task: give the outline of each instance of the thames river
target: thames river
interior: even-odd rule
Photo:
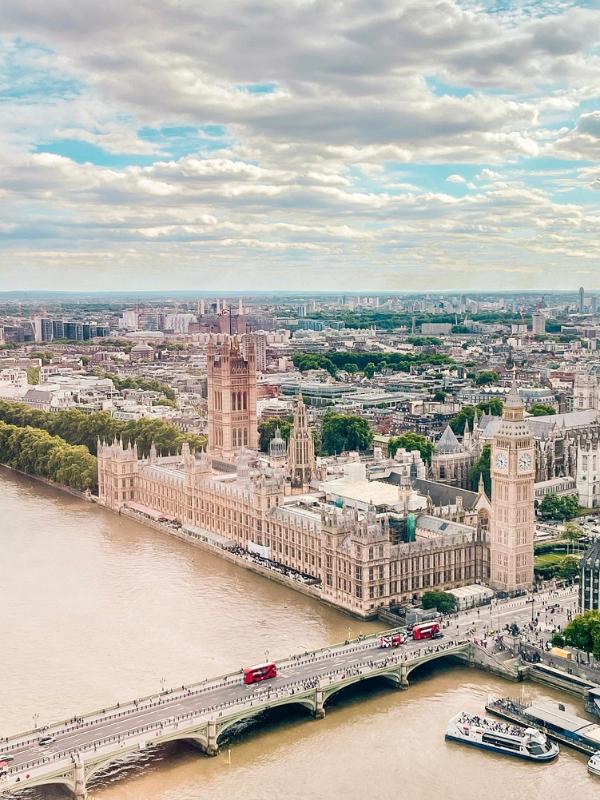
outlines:
[[[333,643],[378,627],[364,624],[163,534],[0,468],[0,736],[110,704],[236,669],[242,666]],[[222,746],[220,756],[210,759],[180,742],[115,771],[91,786],[90,796],[103,800],[318,800],[332,798],[382,800],[408,796],[416,800],[492,800],[573,797],[598,800],[600,780],[587,774],[585,757],[563,747],[558,761],[548,765],[531,764],[444,742],[446,720],[462,709],[481,713],[488,696],[524,693],[531,698],[559,694],[533,684],[516,685],[468,668],[448,665],[413,674],[407,692],[374,683],[339,696],[328,708],[325,720],[314,721],[302,712],[281,711],[256,726],[250,725]],[[55,799],[67,796],[55,787],[27,793],[28,797]],[[567,706],[581,715],[582,701],[567,697]]]

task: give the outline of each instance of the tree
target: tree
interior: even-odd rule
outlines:
[[[579,563],[578,559],[572,556],[566,556],[561,561],[558,571],[558,576],[565,580],[573,581],[579,572]]]
[[[291,433],[293,417],[290,415],[283,418],[275,418],[271,417],[263,420],[258,424],[259,442],[259,450],[265,453],[269,453],[269,445],[271,440],[275,435],[277,428],[279,428],[283,439],[287,442]]]
[[[499,398],[493,398],[481,402],[477,404],[477,409],[483,413],[495,416],[502,416],[503,410],[503,401]]]
[[[418,450],[424,462],[428,464],[431,462],[434,446],[432,442],[424,436],[413,432],[408,432],[392,438],[388,441],[388,452],[393,458],[400,447],[410,451]]]
[[[552,636],[551,641],[552,645],[560,648],[564,647],[565,643],[565,641],[564,636],[558,633],[557,633]]]
[[[424,592],[421,599],[423,608],[428,609],[434,608],[442,613],[450,613],[456,610],[456,599],[453,594],[441,591],[427,591],[429,592]]]
[[[97,440],[109,442],[122,437],[125,443],[137,442],[139,454],[143,457],[148,455],[153,439],[160,454],[179,452],[183,443],[188,442],[192,450],[198,451],[205,448],[207,441],[206,437],[190,433],[183,433],[174,424],[158,419],[144,418],[127,422],[116,420],[107,412],[95,412],[90,415],[75,409],[63,409],[56,412],[48,412],[31,408],[24,404],[0,401],[0,421],[21,427],[30,426],[45,430],[53,436],[59,436],[71,445],[84,445],[92,454],[96,454]]]
[[[498,373],[492,370],[484,370],[479,372],[475,379],[475,383],[479,386],[484,385],[489,385],[498,382]]]
[[[588,611],[575,617],[565,628],[563,632],[565,642],[588,653],[592,652],[595,658],[600,658],[600,611]]]
[[[364,374],[367,378],[372,379],[374,375],[376,370],[376,365],[372,362],[368,362],[365,366],[363,370]]]
[[[35,385],[39,384],[40,380],[40,367],[28,367],[27,370],[27,382],[31,385]]]
[[[359,416],[351,415],[343,415],[329,410],[324,416],[321,428],[321,450],[324,455],[330,455],[351,450],[366,450],[372,445],[373,434],[366,420]]]
[[[471,487],[475,491],[478,487],[480,475],[483,475],[484,486],[487,496],[491,498],[491,444],[488,443],[483,446],[481,454],[470,469],[469,476]]]
[[[436,402],[444,402],[445,398],[446,398],[446,394],[443,390],[438,390],[434,393],[433,397],[433,401]]]
[[[454,433],[459,435],[463,434],[466,422],[468,421],[471,430],[473,426],[473,421],[477,412],[476,408],[470,405],[466,405],[454,416],[450,419],[449,424]]]
[[[540,403],[536,403],[529,407],[528,411],[530,415],[535,417],[539,416],[552,415],[556,414],[554,407],[544,404]]]
[[[97,465],[96,458],[90,454],[85,446],[72,446],[59,437],[50,435],[47,431],[28,426],[22,427],[0,422],[0,462],[24,472],[46,478],[81,491],[94,488],[97,480]]]
[[[549,494],[551,495],[545,495],[540,504],[538,511],[541,517],[550,519],[563,520],[568,520],[574,518],[579,512],[579,503],[577,495],[560,496]]]
[[[576,523],[571,522],[567,522],[565,526],[564,534],[564,538],[571,542],[576,542],[585,535],[585,531],[581,526]]]

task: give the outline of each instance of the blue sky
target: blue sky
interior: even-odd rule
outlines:
[[[598,2],[538,1],[418,0],[296,4],[267,0],[259,6],[228,0],[216,13],[191,0],[148,0],[140,4],[4,0],[0,52],[0,198],[0,278],[3,288],[112,289],[382,289],[572,288],[574,284],[598,285],[600,242],[600,33]]]

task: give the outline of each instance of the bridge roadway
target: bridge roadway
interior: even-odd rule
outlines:
[[[533,604],[536,613],[545,604],[560,602],[562,611],[540,621],[547,637],[556,621],[564,624],[566,608],[576,606],[576,593],[572,588],[495,602],[490,606],[461,613],[447,620],[442,640],[409,643],[394,651],[379,649],[379,634],[277,661],[279,674],[276,679],[249,686],[243,684],[241,672],[237,672],[109,708],[0,740],[0,753],[13,756],[4,775],[0,775],[0,794],[12,790],[49,784],[63,784],[80,800],[86,797],[88,780],[114,762],[152,746],[179,739],[188,739],[209,755],[217,754],[219,740],[231,727],[272,707],[299,703],[316,717],[323,717],[326,701],[339,690],[355,682],[378,676],[387,677],[395,686],[406,686],[411,670],[427,661],[450,655],[472,660],[474,650],[468,639],[480,637],[513,621],[523,625],[531,618]],[[39,744],[40,736],[51,735],[56,740],[44,747]]]
[[[113,762],[151,746],[180,739],[189,740],[209,755],[217,755],[219,738],[231,727],[270,708],[288,704],[300,704],[316,717],[323,717],[325,703],[337,691],[356,682],[378,676],[387,677],[395,686],[407,686],[409,672],[422,663],[450,654],[469,660],[470,646],[468,640],[454,641],[449,637],[435,641],[410,642],[398,649],[380,649],[378,634],[277,661],[278,677],[258,684],[245,685],[240,671],[91,713],[0,740],[0,754],[13,756],[0,780],[0,792],[50,784],[62,784],[80,800],[87,796],[87,785],[90,778]],[[55,740],[43,747],[39,742],[41,736],[52,736]]]

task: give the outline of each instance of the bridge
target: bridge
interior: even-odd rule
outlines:
[[[289,705],[299,705],[316,718],[324,718],[327,701],[340,690],[364,680],[381,677],[397,687],[408,687],[408,676],[417,666],[451,655],[471,662],[474,646],[467,640],[453,641],[441,640],[411,641],[396,649],[382,649],[379,645],[379,633],[311,652],[307,652],[277,661],[278,677],[262,683],[245,685],[241,671],[170,690],[16,735],[0,739],[0,754],[12,757],[0,776],[0,793],[60,783],[79,800],[85,800],[89,781],[111,764],[146,749],[177,740],[187,740],[208,755],[217,755],[221,738],[234,726],[273,708]],[[52,741],[45,745],[39,743],[42,737],[51,737]]]

